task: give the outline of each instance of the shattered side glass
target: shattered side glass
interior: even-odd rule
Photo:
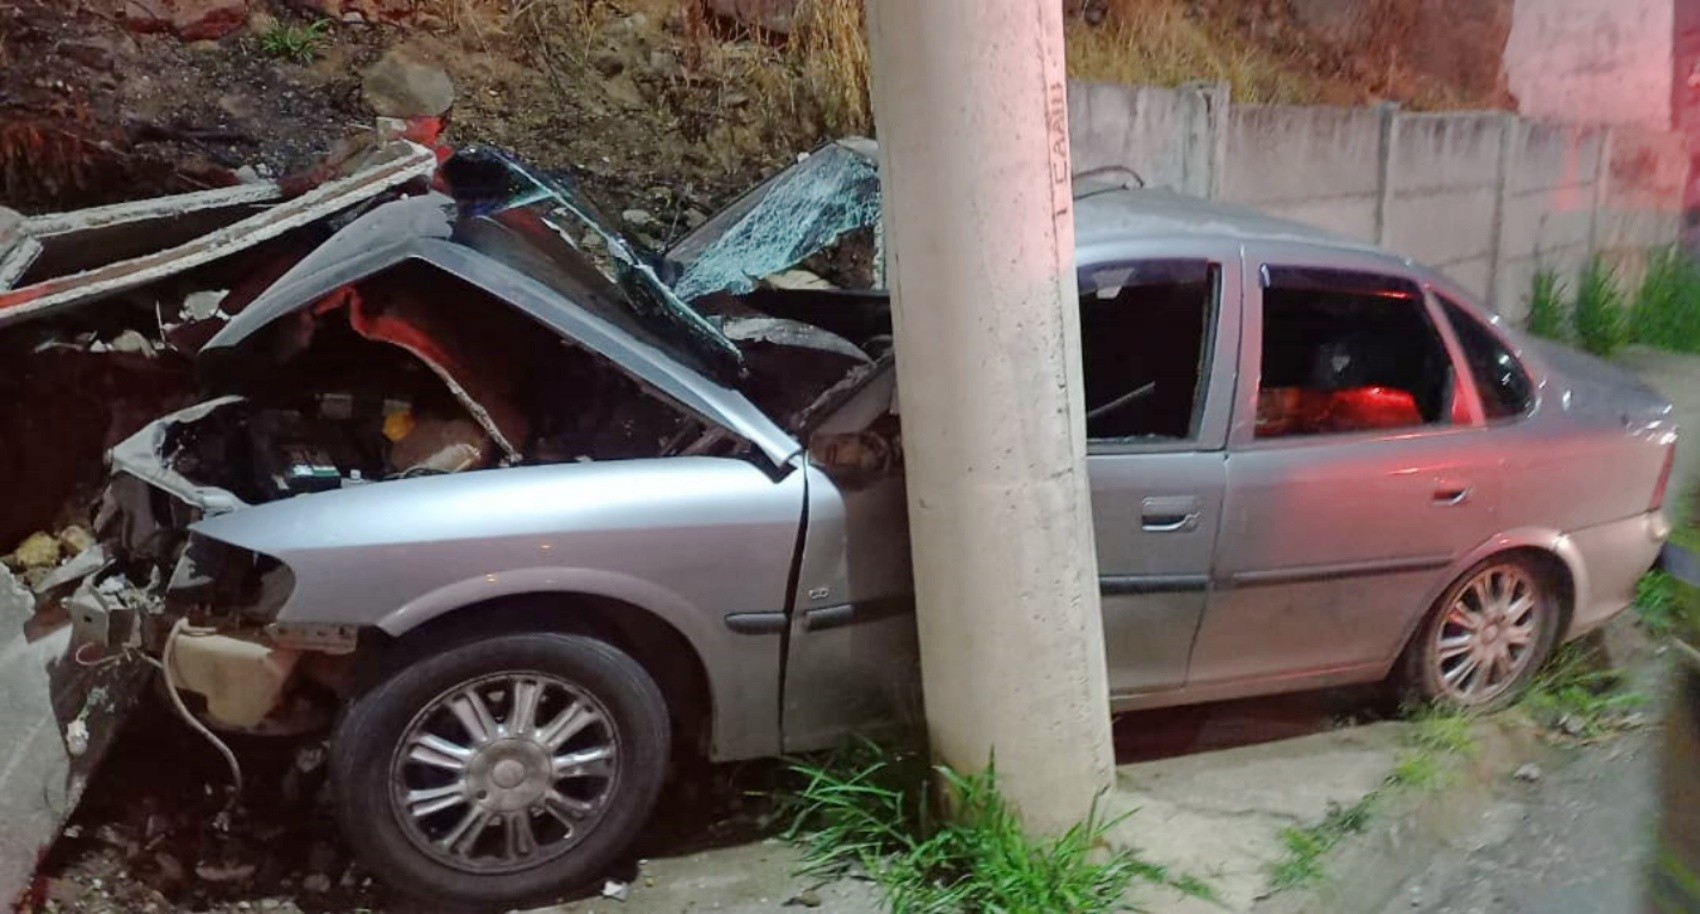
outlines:
[[[533,171],[505,154],[483,147],[470,147],[459,152],[444,165],[443,173],[465,218],[498,215],[511,210],[544,206],[544,222],[620,289],[639,319],[656,332],[687,346],[721,377],[735,377],[743,372],[743,358],[738,348],[708,321],[684,304],[661,279],[651,262],[629,244],[565,178]]]
[[[714,293],[747,294],[761,280],[791,267],[855,231],[877,225],[880,218],[880,184],[872,140],[848,139],[831,143],[757,187],[686,236],[666,253],[675,297],[687,303]]]

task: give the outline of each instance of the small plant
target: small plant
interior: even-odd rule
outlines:
[[[1630,334],[1633,341],[1673,351],[1700,352],[1700,268],[1690,256],[1675,248],[1667,248],[1650,255],[1642,282],[1636,291],[1630,314]]]
[[[1560,647],[1532,684],[1523,704],[1546,723],[1578,738],[1594,738],[1610,730],[1625,714],[1646,705],[1646,696],[1626,688],[1620,671],[1601,666],[1597,653],[1584,642],[1574,642]]]
[[[1350,835],[1362,832],[1368,825],[1380,796],[1378,792],[1370,794],[1349,807],[1331,804],[1322,822],[1306,828],[1288,827],[1279,834],[1286,855],[1272,867],[1270,885],[1273,890],[1280,891],[1314,884],[1323,880],[1326,875],[1321,859]]]
[[[1535,273],[1532,283],[1527,328],[1535,336],[1562,341],[1570,339],[1571,317],[1563,283],[1556,272],[1548,269],[1542,269]]]
[[[1623,294],[1618,285],[1616,271],[1602,258],[1596,256],[1589,261],[1580,278],[1573,310],[1573,319],[1577,341],[1586,351],[1604,357],[1612,356],[1628,339],[1628,323]]]
[[[260,35],[260,50],[268,56],[303,64],[311,63],[318,56],[319,48],[329,24],[329,19],[321,19],[304,26],[293,24],[278,24]]]
[[[1450,756],[1473,756],[1478,748],[1472,730],[1473,718],[1457,711],[1430,706],[1411,712],[1413,725],[1409,733],[1407,748],[1401,755],[1389,782],[1396,786],[1424,789],[1442,785],[1451,776],[1445,761]]]
[[[820,873],[860,867],[880,886],[891,909],[900,912],[1101,912],[1121,909],[1125,892],[1136,881],[1166,886],[1196,897],[1212,898],[1211,888],[1196,878],[1178,875],[1124,851],[1103,853],[1105,835],[1116,823],[1094,815],[1056,839],[1036,840],[1027,836],[997,789],[993,767],[968,777],[943,768],[933,769],[942,782],[949,819],[932,816],[927,770],[918,753],[900,753],[863,741],[819,765],[793,765],[802,786],[786,801],[794,820],[787,836],[803,845],[806,871]]]

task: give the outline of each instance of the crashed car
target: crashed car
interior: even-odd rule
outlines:
[[[901,438],[888,297],[882,292],[877,171],[865,140],[833,144],[753,191],[660,255],[633,245],[564,181],[489,150],[465,150],[443,166],[437,182],[362,208],[219,325],[197,352],[211,398],[157,420],[116,447],[98,531],[114,559],[87,575],[67,605],[83,639],[162,657],[168,686],[212,729],[252,734],[329,730],[334,805],[348,840],[373,871],[407,892],[493,906],[545,897],[594,878],[636,839],[677,756],[741,759],[814,749],[902,717],[919,693]],[[1481,709],[1512,701],[1557,644],[1592,630],[1626,607],[1669,531],[1661,509],[1677,436],[1666,401],[1600,362],[1524,339],[1440,275],[1365,245],[1098,175],[1075,184],[1087,433],[1113,707],[1119,711],[1387,679],[1418,697]],[[103,600],[116,576],[153,600]]]

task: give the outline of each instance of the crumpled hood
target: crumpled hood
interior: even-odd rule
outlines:
[[[1549,371],[1546,396],[1548,401],[1569,412],[1619,419],[1627,424],[1653,422],[1669,419],[1674,412],[1670,401],[1627,370],[1591,355],[1549,341],[1527,339],[1522,341]]]

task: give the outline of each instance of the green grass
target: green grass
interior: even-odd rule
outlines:
[[[1628,314],[1615,269],[1602,258],[1596,256],[1590,260],[1579,279],[1572,314],[1576,340],[1585,351],[1604,357],[1610,357],[1628,341],[1630,334]]]
[[[1523,704],[1547,725],[1556,727],[1571,735],[1586,739],[1595,738],[1610,730],[1621,717],[1646,705],[1648,697],[1627,687],[1623,673],[1603,665],[1599,656],[1584,640],[1560,646],[1531,685]]]
[[[1349,836],[1364,831],[1383,802],[1397,790],[1429,790],[1443,785],[1451,774],[1450,758],[1474,755],[1478,747],[1472,732],[1473,719],[1464,713],[1436,707],[1407,708],[1412,725],[1394,769],[1382,785],[1350,806],[1331,804],[1322,821],[1307,827],[1287,827],[1280,832],[1283,856],[1270,867],[1270,890],[1280,891],[1318,884],[1328,878],[1323,858]]]
[[[1451,757],[1468,757],[1474,755],[1478,747],[1472,731],[1473,719],[1464,713],[1435,706],[1428,706],[1410,713],[1413,723],[1406,750],[1401,754],[1390,782],[1396,786],[1424,789],[1441,786],[1450,778],[1451,770],[1446,761]]]
[[[1124,851],[1108,851],[1104,835],[1120,820],[1108,821],[1095,814],[1053,840],[1029,837],[997,789],[994,768],[970,776],[924,765],[919,753],[903,753],[862,741],[820,764],[791,766],[801,785],[786,801],[793,820],[788,836],[803,847],[807,873],[831,873],[859,867],[880,887],[891,910],[903,914],[952,914],[956,912],[1104,912],[1126,909],[1124,895],[1135,882],[1166,886],[1195,897],[1213,898],[1210,886],[1195,877],[1178,875]],[[951,812],[948,818],[934,814],[934,799]],[[935,775],[941,788],[937,795],[928,787]]]
[[[1681,592],[1686,586],[1663,571],[1653,571],[1642,577],[1637,585],[1637,592],[1634,608],[1639,618],[1649,631],[1658,636],[1669,635],[1683,627],[1682,623],[1689,610],[1689,602],[1693,597]]]
[[[1367,828],[1382,794],[1378,791],[1366,796],[1351,806],[1331,805],[1323,820],[1314,826],[1284,828],[1280,835],[1285,856],[1271,868],[1270,888],[1280,891],[1317,884],[1325,880],[1327,875],[1322,859],[1350,835],[1360,833]]]
[[[329,19],[321,19],[307,25],[279,24],[259,36],[259,45],[261,52],[268,56],[303,64],[311,63],[318,55],[320,46],[329,23]]]
[[[1535,273],[1532,283],[1527,328],[1533,335],[1563,342],[1571,337],[1571,318],[1563,281],[1555,271],[1543,269]]]
[[[1629,321],[1631,339],[1635,342],[1679,352],[1700,353],[1700,268],[1691,257],[1674,247],[1650,254],[1644,277],[1634,294]]]

